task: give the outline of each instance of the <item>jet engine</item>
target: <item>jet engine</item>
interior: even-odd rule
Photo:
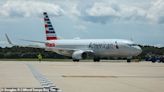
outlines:
[[[86,59],[87,57],[87,52],[81,50],[77,50],[79,51],[75,51],[72,55],[72,58],[75,60]]]

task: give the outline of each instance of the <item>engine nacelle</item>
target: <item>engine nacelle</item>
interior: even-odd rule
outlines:
[[[82,59],[86,59],[87,57],[87,53],[85,51],[79,50],[77,51],[76,51],[72,54],[72,58],[78,60]]]

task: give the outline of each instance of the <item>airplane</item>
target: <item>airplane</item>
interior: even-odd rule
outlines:
[[[89,57],[93,58],[94,63],[95,62],[99,62],[100,60],[101,59],[105,57],[123,57],[127,58],[127,62],[131,62],[131,57],[139,55],[142,51],[142,50],[138,45],[133,42],[129,40],[119,39],[59,39],[54,28],[48,15],[47,12],[43,12],[44,20],[44,24],[46,37],[46,41],[41,41],[23,40],[26,41],[37,43],[41,43],[46,45],[45,46],[44,49],[47,51],[52,51],[62,55],[72,57],[72,59],[74,62],[78,62],[79,60],[89,58]],[[12,42],[8,39],[8,40],[10,43]]]

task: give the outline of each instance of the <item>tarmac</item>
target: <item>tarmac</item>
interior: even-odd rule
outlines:
[[[47,81],[48,81],[52,82],[55,86],[62,90],[62,92],[164,92],[164,63],[139,62],[139,63],[135,62],[131,63],[121,62],[117,62],[117,60],[111,62],[111,60],[103,62],[94,62],[90,61],[90,62],[85,61],[79,62],[71,62],[71,60],[67,62],[62,61],[58,62],[41,62],[41,63],[34,61],[0,61],[0,88],[13,87],[42,87],[42,85],[37,76],[37,74]]]

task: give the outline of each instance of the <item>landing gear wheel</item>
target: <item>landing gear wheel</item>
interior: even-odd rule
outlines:
[[[79,59],[73,59],[73,62],[79,62]]]
[[[152,63],[155,63],[157,61],[152,61]]]
[[[131,61],[131,59],[127,59],[127,63],[130,63]]]
[[[93,61],[96,62],[100,62],[100,58],[94,58]]]

